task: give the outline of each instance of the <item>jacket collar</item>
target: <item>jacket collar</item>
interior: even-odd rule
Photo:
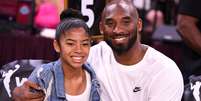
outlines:
[[[57,96],[63,98],[67,98],[65,97],[64,82],[64,76],[63,71],[61,65],[61,61],[59,60],[57,61],[56,61],[53,67],[53,70],[55,74],[54,74],[57,79],[55,79],[56,94]],[[100,87],[100,85],[97,79],[96,80],[96,75],[94,71],[91,66],[87,63],[86,62],[83,66],[84,69],[90,74],[92,86],[91,91],[98,91]],[[92,93],[94,92],[89,92]],[[92,95],[91,93],[90,95]]]
[[[55,80],[56,94],[58,97],[65,98],[65,94],[64,83],[64,76],[63,71],[61,65],[61,61],[59,60],[57,61],[56,61],[54,66],[53,67],[53,71],[55,74],[54,73],[56,79]]]

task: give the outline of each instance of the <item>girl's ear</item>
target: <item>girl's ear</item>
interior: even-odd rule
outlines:
[[[60,46],[58,42],[56,41],[58,40],[54,40],[53,44],[54,48],[57,53],[60,53]]]

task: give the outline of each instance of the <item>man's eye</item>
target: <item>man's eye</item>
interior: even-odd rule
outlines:
[[[109,23],[107,24],[109,27],[113,27],[113,23]]]
[[[124,21],[123,22],[124,25],[129,25],[130,24],[130,20],[126,20]]]

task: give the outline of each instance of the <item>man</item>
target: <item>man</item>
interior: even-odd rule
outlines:
[[[146,45],[141,44],[140,39],[140,33],[139,33],[142,29],[142,22],[138,15],[138,13],[136,9],[130,1],[119,0],[115,0],[107,4],[102,14],[100,25],[100,30],[104,35],[104,40],[91,48],[89,57],[88,62],[92,65],[97,75],[98,81],[99,79],[101,89],[100,94],[101,100],[106,101],[180,101],[183,91],[183,80],[180,72],[178,68],[174,62],[170,59],[154,49]],[[23,93],[25,99],[31,93],[26,89],[32,86],[26,84],[20,88],[16,88],[14,92],[14,96],[23,98],[23,96],[19,96],[22,90],[26,90]],[[30,83],[35,86],[37,85]]]
[[[184,77],[185,83],[187,83],[189,82],[188,77],[193,74],[196,75],[201,75],[201,42],[200,44],[201,36],[201,8],[200,3],[201,5],[201,0],[181,0],[180,5],[178,19],[177,27],[179,32],[182,37],[185,44],[183,46],[183,50],[184,55],[182,55],[183,62],[182,66],[183,66],[181,71],[182,71]]]

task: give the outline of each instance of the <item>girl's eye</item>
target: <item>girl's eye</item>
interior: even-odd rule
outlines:
[[[72,46],[74,44],[72,43],[66,43],[67,45]]]
[[[86,42],[86,43],[81,44],[84,46],[90,46],[90,42]]]
[[[113,27],[114,26],[114,22],[110,20],[108,20],[107,19],[106,24],[108,27]]]

